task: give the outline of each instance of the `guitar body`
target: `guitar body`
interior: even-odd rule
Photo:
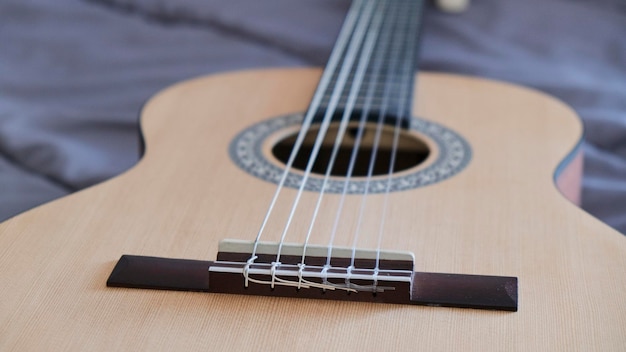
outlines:
[[[577,197],[567,186],[574,184],[581,159],[575,148],[581,137],[581,124],[568,107],[537,92],[507,84],[449,75],[420,74],[414,115],[446,126],[465,138],[473,151],[469,165],[455,176],[433,185],[390,193],[383,249],[413,251],[416,271],[512,276],[519,278],[519,311],[508,312],[287,298],[110,288],[104,284],[121,254],[213,260],[221,238],[254,239],[277,185],[254,177],[235,166],[227,150],[235,135],[257,122],[305,110],[322,71],[310,69],[253,71],[220,75],[184,82],[161,92],[145,106],[141,121],[147,151],[138,165],[117,178],[20,215],[0,225],[0,351],[107,350],[154,350],[173,351],[212,350],[477,350],[584,350],[615,351],[626,347],[626,239],[567,200],[555,185],[555,169],[562,188],[572,200]],[[295,233],[304,233],[318,194],[305,191],[292,227]],[[320,233],[332,224],[332,209],[340,197],[330,193],[320,214]],[[268,223],[267,240],[279,241],[282,228],[280,220]],[[347,211],[339,233],[346,233],[355,227],[356,215]],[[382,208],[383,195],[370,196],[371,214]],[[282,220],[290,210],[290,204],[278,203],[274,213]],[[350,194],[346,200],[348,210],[358,206],[358,197]],[[377,226],[367,215],[363,229]],[[287,188],[284,197],[293,196],[297,190]],[[349,239],[338,239],[339,245],[350,245]]]

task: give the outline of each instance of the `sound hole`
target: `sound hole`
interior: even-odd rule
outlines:
[[[374,124],[369,124],[361,130],[357,123],[348,128],[340,146],[335,162],[331,171],[332,176],[346,176],[348,172],[351,158],[357,136],[362,133],[361,141],[356,158],[352,176],[359,177],[367,176],[371,161],[378,127]],[[401,129],[399,134],[397,150],[393,168],[393,172],[398,172],[412,168],[421,164],[428,158],[430,151],[426,143],[410,132]],[[372,176],[388,174],[391,161],[394,138],[394,127],[384,126],[381,133],[372,172]],[[332,124],[324,139],[317,158],[312,169],[313,174],[325,175],[332,154],[335,141],[339,128],[339,124]],[[294,169],[305,171],[317,137],[320,130],[319,125],[311,127],[310,131],[306,134],[304,142],[293,164]],[[272,148],[273,155],[283,163],[287,164],[298,134],[291,134],[281,139]]]

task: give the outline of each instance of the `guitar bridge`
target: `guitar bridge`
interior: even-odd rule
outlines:
[[[328,248],[320,246],[306,246],[306,262],[302,263],[303,245],[281,244],[279,262],[277,256],[279,244],[260,242],[254,252],[254,242],[227,240],[221,242],[216,261],[205,261],[122,255],[107,282],[107,286],[116,287],[174,290],[251,295],[274,296],[421,305],[517,311],[517,278],[511,277],[413,272],[413,254],[400,252],[357,250],[352,261],[353,250],[345,248],[332,248],[330,262],[327,261]]]

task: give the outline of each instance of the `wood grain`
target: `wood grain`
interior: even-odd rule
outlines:
[[[191,351],[196,350],[409,350],[444,351],[457,350],[596,351],[623,350],[626,345],[626,238],[567,201],[554,186],[554,170],[581,138],[581,125],[571,110],[559,102],[530,90],[496,82],[439,74],[421,74],[416,98],[418,115],[450,127],[465,137],[474,149],[470,166],[453,178],[431,186],[391,194],[384,249],[413,251],[418,271],[519,276],[520,302],[518,313],[294,299],[106,288],[104,284],[116,261],[123,253],[208,260],[214,259],[220,238],[250,239],[256,234],[275,186],[246,174],[231,163],[226,150],[233,136],[251,124],[275,116],[304,110],[321,71],[305,69],[243,72],[196,79],[164,90],[146,105],[141,120],[147,144],[146,156],[133,169],[114,179],[22,214],[0,225],[0,351],[113,350]],[[288,242],[298,242],[306,228],[316,195],[305,193]],[[370,197],[362,247],[372,246],[382,196]],[[326,196],[316,242],[324,243],[338,196]],[[265,240],[276,240],[289,207],[281,200]],[[346,212],[340,231],[344,235],[337,245],[349,245],[356,215]],[[358,206],[358,198],[348,197],[348,207]],[[295,193],[288,189],[284,194],[286,200]]]

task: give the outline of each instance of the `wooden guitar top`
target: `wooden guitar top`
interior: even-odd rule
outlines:
[[[180,351],[205,350],[362,350],[487,351],[622,350],[626,348],[626,238],[567,201],[555,186],[555,170],[581,140],[581,125],[570,108],[535,91],[498,82],[441,74],[419,75],[415,115],[453,129],[471,144],[472,158],[467,167],[453,177],[433,185],[391,193],[383,248],[413,252],[418,271],[513,276],[519,277],[519,309],[517,313],[444,308],[233,295],[107,288],[104,283],[122,253],[213,261],[221,238],[254,239],[276,186],[243,172],[229,158],[228,147],[234,136],[252,124],[289,113],[304,111],[321,73],[314,69],[250,71],[195,79],[164,90],[146,105],[141,120],[147,151],[139,164],[119,177],[28,212],[0,224],[0,351],[123,350]],[[293,226],[294,233],[303,233],[317,194],[305,192]],[[329,194],[319,218],[330,219],[339,196]],[[267,240],[279,240],[281,221],[270,222]],[[355,214],[347,213],[340,232],[353,230]],[[371,195],[371,215],[380,210],[383,195]],[[319,227],[323,242],[332,220],[321,220]],[[289,213],[289,205],[277,204],[277,219]],[[376,227],[374,216],[367,216],[363,228]],[[357,196],[347,196],[347,207],[358,206]],[[570,159],[562,165],[563,176],[576,159]],[[347,239],[337,245],[350,245]]]

